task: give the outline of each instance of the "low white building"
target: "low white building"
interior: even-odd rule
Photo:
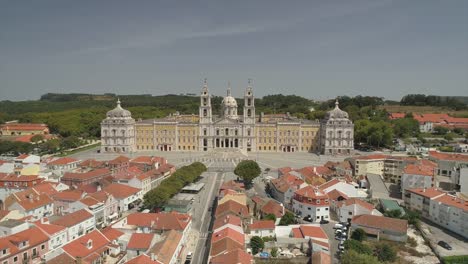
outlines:
[[[455,144],[454,150],[455,152],[464,153],[468,153],[468,144],[464,144],[460,143],[456,145]]]
[[[420,212],[421,216],[439,225],[444,228],[448,229],[468,239],[468,201],[453,196],[435,188],[421,189],[408,189],[405,194],[405,202],[406,206],[413,210]]]
[[[74,240],[94,230],[96,225],[94,216],[86,209],[82,209],[77,211],[57,218],[50,221],[52,224],[62,226],[67,228],[67,240],[70,241]]]
[[[49,238],[49,242],[48,240],[49,246],[49,250],[53,250],[61,247],[69,242],[67,238],[67,228],[62,226],[51,224],[49,223],[48,218],[42,218],[41,220],[34,222],[34,225],[44,232]]]
[[[260,221],[256,221],[249,225],[250,234],[251,236],[268,237],[274,237],[275,235],[275,222],[271,220],[258,220]]]
[[[0,222],[0,237],[3,237],[15,234],[25,230],[29,228],[29,224],[24,221],[19,220],[15,219],[9,219],[4,221]]]
[[[358,186],[357,184],[355,185],[339,180],[335,178],[319,186],[319,189],[326,193],[328,193],[334,190],[337,190],[345,194],[349,197],[359,197],[361,196],[358,191]]]
[[[55,175],[62,176],[66,172],[72,171],[72,170],[76,169],[80,161],[73,158],[67,157],[62,157],[53,160],[47,163],[47,168],[51,170]]]
[[[43,193],[40,193],[33,188],[23,191],[15,193],[6,198],[5,203],[6,209],[11,210],[17,210],[21,213],[27,216],[31,216],[34,220],[38,220],[44,217],[51,216],[54,211],[54,207],[52,199],[47,195]]]
[[[340,222],[349,222],[354,216],[361,215],[373,215],[382,216],[382,213],[375,209],[373,205],[362,200],[356,198],[353,198],[340,202],[337,205],[336,212]]]
[[[112,195],[118,202],[120,208],[119,212],[123,212],[129,210],[137,204],[142,201],[143,197],[142,190],[138,188],[131,187],[127,185],[115,183],[113,183],[103,188],[104,191]]]
[[[405,168],[402,176],[401,185],[401,192],[404,193],[406,189],[419,188],[430,188],[434,186],[434,176],[436,168],[436,164],[408,164]]]
[[[318,222],[322,220],[329,220],[329,208],[330,204],[328,195],[322,191],[317,188],[311,186],[307,186],[300,189],[295,192],[292,202],[292,207],[294,212],[302,217],[310,216],[314,222]]]
[[[468,195],[468,167],[466,167],[460,169],[460,178],[459,182],[460,188],[460,192],[466,195]]]

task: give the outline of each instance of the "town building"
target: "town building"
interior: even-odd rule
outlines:
[[[362,200],[356,198],[352,198],[347,200],[337,203],[336,208],[336,213],[340,222],[350,222],[354,216],[367,214],[368,215],[372,215],[383,216],[379,211],[375,209],[373,205]]]
[[[366,232],[368,239],[374,239],[378,240],[383,239],[400,242],[406,242],[407,238],[408,221],[405,220],[374,215],[363,214],[355,216],[351,219],[351,224],[350,231],[351,233],[355,230],[359,228],[363,229]]]
[[[454,189],[459,190],[460,188],[460,169],[468,167],[468,155],[466,154],[445,153],[434,151],[429,151],[429,159],[437,163],[437,168],[435,176],[439,182],[445,182],[449,183],[449,186],[444,186],[439,183],[439,186],[445,188],[443,189],[452,190]]]
[[[293,211],[303,217],[310,217],[312,221],[317,222],[324,220],[329,220],[329,208],[330,204],[328,195],[319,189],[315,187],[309,186],[304,187],[294,192],[294,196],[292,201],[292,205]]]
[[[426,160],[426,161],[419,164],[409,164],[405,167],[404,172],[402,176],[401,187],[401,192],[404,193],[406,189],[419,188],[429,188],[434,186],[434,176],[438,166],[434,163]]]
[[[82,209],[63,216],[57,217],[53,217],[49,218],[49,222],[54,225],[61,226],[67,228],[67,240],[72,241],[90,232],[95,229],[96,225],[95,219],[93,215],[87,209]]]
[[[244,103],[242,114],[238,114],[238,107],[236,99],[232,96],[230,85],[222,102],[220,116],[214,115],[211,97],[206,80],[201,91],[199,112],[198,116],[194,115],[183,115],[176,113],[164,118],[135,121],[128,110],[123,109],[118,100],[116,108],[108,112],[106,117],[101,124],[101,152],[127,152],[148,150],[171,151],[207,151],[215,149],[237,149],[243,151],[282,152],[313,152],[337,155],[348,155],[352,153],[354,127],[346,112],[340,110],[337,102],[335,108],[327,113],[326,118],[320,122],[296,118],[287,113],[268,115],[262,113],[256,115],[254,94],[250,81],[243,95]]]
[[[31,217],[35,220],[41,219],[43,217],[51,216],[54,212],[53,200],[46,194],[39,192],[33,188],[32,188],[19,192],[14,193],[7,197],[5,201],[5,205],[6,209],[11,210],[18,210],[20,213]]]
[[[275,222],[271,220],[258,220],[260,221],[256,221],[249,225],[250,234],[251,236],[270,237],[274,237],[275,233]]]
[[[45,135],[49,134],[49,129],[47,125],[46,124],[34,123],[25,123],[11,122],[7,122],[7,123],[0,125],[0,136],[4,136],[27,135]]]
[[[42,263],[41,256],[42,256],[49,251],[48,243],[49,237],[37,227],[31,227],[31,228],[15,234],[7,236],[0,236],[0,263],[30,263],[35,264]]]

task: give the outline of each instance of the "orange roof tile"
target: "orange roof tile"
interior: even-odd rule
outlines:
[[[63,246],[63,250],[75,258],[78,257],[85,258],[92,255],[94,253],[101,253],[103,249],[106,249],[106,247],[110,242],[100,231],[95,230],[83,236],[78,238]],[[87,243],[92,242],[89,244]]]
[[[312,263],[317,264],[330,264],[332,263],[330,255],[328,254],[323,251],[317,251],[312,254]]]
[[[48,195],[51,197],[59,192],[55,189],[56,183],[44,182],[41,183],[36,185],[33,188],[40,193],[43,193]]]
[[[438,160],[442,160],[459,161],[468,162],[468,155],[460,154],[447,153],[443,153],[435,151],[429,151],[429,156],[433,158]]]
[[[22,191],[18,192],[17,192],[11,195],[18,204],[23,208],[28,211],[34,209],[48,205],[53,203],[52,199],[46,194],[44,194],[40,193],[33,188]]]
[[[225,228],[212,234],[211,241],[212,244],[226,237],[228,237],[234,240],[243,245],[244,245],[245,241],[245,239],[244,234],[237,231],[231,228]]]
[[[48,236],[42,231],[38,227],[33,226],[25,230],[9,236],[4,236],[0,238],[0,249],[9,249],[10,254],[13,255],[19,252],[20,250],[18,247],[19,243],[27,241],[30,247],[38,246],[43,243],[49,240]]]
[[[307,237],[321,239],[328,239],[328,237],[324,231],[320,226],[300,225],[298,229],[299,229],[300,232],[300,237],[305,238]],[[299,233],[299,232],[297,233],[298,235]]]
[[[428,176],[433,177],[435,172],[435,166],[427,166],[420,164],[408,164],[404,169],[404,173],[406,174],[415,175]]]
[[[233,180],[225,182],[221,185],[220,190],[229,189],[240,191],[245,190],[245,188],[244,183],[240,182],[237,182]]]
[[[468,212],[468,201],[454,196],[452,195],[446,194],[435,199],[436,201],[449,206],[458,208],[466,212]]]
[[[96,205],[96,204],[100,203],[99,201],[92,197],[88,196],[84,198],[79,201],[89,207],[90,206]]]
[[[319,189],[324,190],[328,188],[341,182],[341,181],[335,178],[319,186]]]
[[[438,188],[414,188],[412,189],[408,189],[406,190],[410,192],[424,197],[432,199],[438,197],[442,195],[445,195],[445,192],[442,191],[437,189]]]
[[[75,163],[79,161],[73,158],[67,157],[62,157],[57,159],[56,159],[52,161],[47,164],[49,166],[59,165],[63,165],[73,163]]]
[[[96,159],[87,159],[79,164],[80,167],[86,167],[95,168],[102,167],[104,164],[104,162],[95,160]]]
[[[66,190],[58,193],[52,196],[54,200],[69,201],[77,201],[81,199],[85,196],[86,193],[82,191],[78,190]]]
[[[72,257],[66,252],[63,253],[53,258],[48,260],[47,263],[48,264],[60,264],[71,263],[75,263],[75,259]]]
[[[299,195],[303,197],[314,199],[328,199],[328,195],[322,191],[317,188],[313,188],[315,187],[309,185],[296,191],[295,190],[295,194]]]
[[[242,227],[242,222],[240,217],[233,215],[225,215],[227,216],[217,218],[214,222],[213,226],[213,230],[215,230],[225,225],[231,224],[232,225]]]
[[[148,250],[151,246],[154,236],[154,234],[150,233],[133,233],[131,236],[127,246],[127,249],[137,249]]]
[[[116,165],[129,162],[131,160],[127,157],[122,155],[117,157],[112,160],[108,161],[108,164],[115,165]]]
[[[244,249],[244,245],[228,237],[226,237],[214,243],[213,244],[212,242],[210,255],[213,256],[213,257],[226,252],[231,252],[237,249],[245,250]]]
[[[115,183],[113,183],[103,188],[103,190],[113,195],[115,198],[120,199],[126,198],[135,194],[136,194],[142,190],[140,189],[132,187],[131,187],[127,185]]]
[[[183,231],[191,221],[191,217],[186,214],[182,214],[174,212],[169,213],[134,213],[127,216],[127,224],[142,227],[151,227],[156,230],[168,230],[170,229]]]
[[[176,250],[182,238],[182,234],[180,232],[173,230],[171,230],[166,233],[166,236],[164,240],[160,242],[156,243],[150,251],[150,253],[154,253],[157,257],[158,261],[162,262],[163,263],[170,263],[170,261],[175,253]]]
[[[376,208],[371,204],[366,202],[360,199],[355,198],[351,198],[347,200],[342,202],[339,207],[353,205],[358,205],[370,211],[374,210]]]
[[[329,197],[329,199],[334,201],[338,201],[340,197],[345,200],[350,198],[345,194],[336,189],[333,190],[327,193]]]
[[[250,225],[250,230],[265,229],[275,229],[275,222],[271,220],[258,220],[260,221],[256,221],[251,224]]]
[[[123,235],[126,234],[118,230],[111,227],[107,227],[102,230],[101,231],[104,236],[106,236],[107,239],[111,241],[117,240],[119,238]]]
[[[51,236],[65,230],[65,227],[48,223],[41,223],[41,220],[37,220],[39,221],[34,222],[35,227],[36,226],[44,232]]]
[[[214,257],[210,259],[210,264],[249,264],[253,263],[253,259],[252,255],[248,254],[244,250],[240,249],[233,249],[235,250],[224,252],[224,253]]]
[[[261,207],[260,211],[265,214],[272,214],[276,216],[278,218],[282,217],[284,213],[284,207],[279,203],[274,200],[270,199],[266,204]]]
[[[161,262],[154,260],[156,261],[150,260],[152,259],[148,256],[144,254],[143,254],[134,258],[129,260],[130,261],[125,262],[125,264],[162,264]]]
[[[222,216],[227,213],[231,213],[242,217],[246,217],[250,216],[248,208],[246,206],[231,200],[228,201],[220,205],[216,208],[216,211],[215,216],[217,217]]]
[[[42,123],[6,123],[8,124],[4,124],[0,125],[1,130],[2,129],[15,130],[39,130],[48,129],[47,125]]]
[[[71,227],[87,220],[94,217],[91,213],[84,209],[82,209],[75,212],[68,214],[65,215],[53,221],[51,221],[52,224],[67,227]]]
[[[67,172],[63,175],[62,179],[65,180],[84,180],[96,178],[105,176],[110,175],[110,170],[106,168],[99,168],[101,169],[90,170],[92,171],[81,173]]]
[[[360,215],[352,217],[351,224],[355,224],[366,227],[378,229],[389,230],[401,233],[406,233],[408,226],[408,221],[406,220],[399,219],[373,215]]]

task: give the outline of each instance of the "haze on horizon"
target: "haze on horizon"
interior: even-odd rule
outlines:
[[[468,1],[461,0],[445,1],[364,0],[348,1],[99,1],[70,1],[44,0],[40,1],[0,1],[0,100],[18,100],[37,99],[44,93],[99,93],[138,94],[199,93],[203,79],[207,78],[212,94],[221,95],[225,93],[227,82],[231,82],[234,96],[241,96],[249,78],[253,79],[256,96],[281,93],[295,94],[314,99],[325,99],[343,95],[370,95],[399,100],[404,94],[415,93],[442,95],[468,95]]]

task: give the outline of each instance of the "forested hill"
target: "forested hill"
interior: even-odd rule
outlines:
[[[51,93],[41,96],[40,100],[22,101],[17,102],[5,101],[0,101],[0,123],[10,120],[18,120],[22,122],[39,122],[48,124],[53,133],[58,133],[64,136],[73,135],[99,137],[100,123],[105,117],[105,113],[116,106],[117,97],[122,101],[122,106],[132,112],[132,116],[136,119],[160,118],[177,111],[183,114],[198,114],[200,98],[194,95],[164,95],[160,96],[144,95],[125,95],[105,94],[101,95],[87,94],[60,94]],[[257,114],[261,112],[270,113],[288,113],[305,116],[310,112],[310,108],[316,106],[311,100],[299,96],[278,94],[266,96],[255,100]],[[220,114],[222,97],[212,97],[213,114]],[[239,114],[242,114],[243,99],[238,98]]]

